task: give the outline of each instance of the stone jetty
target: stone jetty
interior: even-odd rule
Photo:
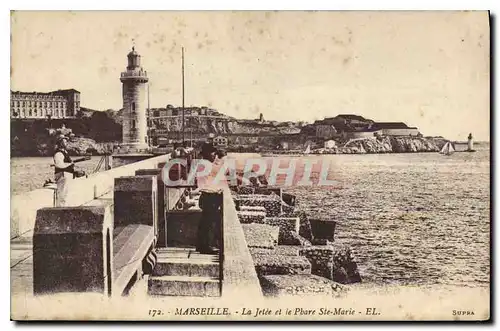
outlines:
[[[14,232],[11,236],[11,272],[13,301],[17,307],[27,307],[27,302],[34,297],[59,293],[93,293],[107,297],[145,295],[151,298],[175,296],[182,297],[258,298],[266,296],[307,294],[335,296],[344,294],[349,284],[361,281],[354,256],[349,248],[335,242],[335,221],[311,218],[305,212],[295,208],[295,197],[276,187],[223,186],[217,193],[217,205],[201,208],[195,186],[167,186],[161,179],[161,171],[169,156],[160,156],[118,167],[87,178],[76,179],[71,183],[68,207],[51,207],[50,190],[38,190],[13,201],[11,217]],[[217,211],[220,237],[218,254],[200,254],[196,249],[200,224],[207,216],[206,211],[212,208]],[[35,195],[47,196],[47,199],[32,199]],[[23,316],[28,312],[18,311],[14,316]],[[21,202],[28,199],[32,201],[30,205]]]

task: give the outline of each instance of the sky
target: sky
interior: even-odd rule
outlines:
[[[308,122],[345,113],[361,115],[376,121],[400,121],[419,128],[424,135],[441,135],[450,139],[465,140],[470,131],[477,140],[489,140],[490,102],[490,43],[488,12],[285,12],[216,12],[151,11],[147,12],[57,12],[14,12],[11,17],[11,90],[43,92],[74,87],[81,92],[81,106],[97,110],[120,109],[122,105],[120,74],[127,65],[127,55],[133,44],[142,58],[142,66],[148,72],[151,107],[164,107],[168,104],[181,105],[181,48],[185,47],[185,105],[208,106],[228,115],[240,118],[257,118],[261,112],[267,120]]]

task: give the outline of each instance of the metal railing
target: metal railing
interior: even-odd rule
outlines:
[[[125,78],[130,77],[134,77],[147,78],[147,71],[141,70],[137,71],[131,71],[121,72],[121,76],[119,77]]]

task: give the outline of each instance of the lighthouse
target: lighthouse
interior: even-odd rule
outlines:
[[[473,138],[471,132],[468,137],[468,146],[467,151],[473,151]]]
[[[123,109],[122,139],[124,146],[136,150],[145,150],[148,146],[147,115],[147,99],[146,86],[148,82],[147,72],[141,66],[141,56],[136,52],[135,47],[132,47],[132,51],[127,54],[128,64],[125,71],[121,73],[120,80],[122,83]]]

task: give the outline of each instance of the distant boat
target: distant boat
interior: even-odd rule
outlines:
[[[440,152],[442,154],[446,155],[450,155],[454,153],[455,151],[455,150],[451,142],[447,142],[443,147]]]
[[[308,145],[307,146],[304,152],[303,151],[304,155],[307,155],[311,153],[310,144]]]

